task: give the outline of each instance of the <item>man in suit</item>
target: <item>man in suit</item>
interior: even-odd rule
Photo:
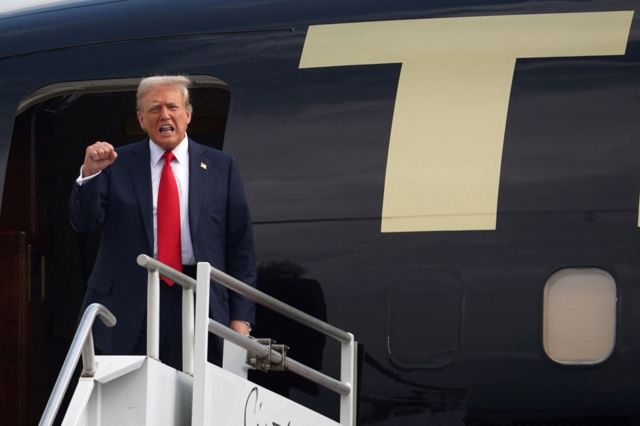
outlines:
[[[70,223],[77,232],[86,232],[102,227],[102,237],[95,265],[88,282],[82,309],[94,301],[103,304],[113,312],[119,323],[111,330],[98,323],[94,328],[94,338],[97,347],[106,354],[146,354],[146,270],[137,265],[136,257],[143,252],[188,274],[194,275],[196,262],[205,261],[249,284],[255,285],[255,260],[252,231],[248,207],[242,183],[234,159],[219,151],[196,143],[187,137],[186,132],[192,113],[188,90],[189,80],[182,76],[156,76],[141,80],[137,94],[137,115],[140,126],[146,131],[148,139],[116,149],[109,142],[99,141],[87,147],[81,173],[72,191],[70,202]],[[160,358],[168,364],[181,369],[180,310],[181,288],[167,280],[161,283],[161,329]],[[212,281],[209,316],[247,336],[254,318],[254,306],[252,302]],[[216,339],[209,339],[217,343],[209,346],[217,362],[221,354],[221,343]]]

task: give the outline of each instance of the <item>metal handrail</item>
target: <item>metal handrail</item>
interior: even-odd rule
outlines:
[[[147,255],[142,254],[137,257],[138,265],[147,269],[148,270],[157,270],[164,276],[179,284],[186,289],[196,289],[197,285],[196,280],[185,274],[160,262],[156,259]]]
[[[278,352],[266,346],[251,338],[238,333],[231,329],[212,319],[209,319],[209,331],[245,349],[262,357],[268,356],[270,351],[271,358],[276,364],[280,364],[282,360],[282,355]],[[348,395],[351,391],[351,386],[315,370],[287,356],[286,361],[284,365],[285,369],[333,391],[342,395]]]
[[[96,317],[99,317],[107,327],[113,327],[116,323],[116,318],[107,308],[102,305],[97,303],[93,303],[87,307],[83,315],[52,392],[43,414],[39,423],[40,426],[48,426],[52,424],[56,416],[76,366],[81,355],[83,360],[83,366],[82,377],[92,377],[95,372],[95,359],[93,341],[91,330]]]
[[[210,275],[212,279],[226,287],[244,296],[254,302],[262,305],[287,317],[319,332],[335,339],[342,343],[349,344],[353,339],[353,335],[314,317],[279,300],[262,292],[251,286],[211,266],[211,270]]]
[[[209,318],[209,296],[210,286],[206,285],[212,279],[229,289],[251,300],[321,333],[337,340],[341,343],[341,380],[337,380],[289,358],[284,364],[286,369],[333,391],[341,395],[340,412],[341,425],[355,425],[355,378],[356,370],[355,365],[357,349],[353,335],[282,302],[217,269],[206,263],[198,263],[198,281],[183,274],[151,257],[142,254],[137,257],[137,263],[148,270],[147,345],[148,355],[157,359],[159,342],[159,273],[183,286],[183,371],[194,376],[193,390],[194,394],[192,411],[194,424],[201,424],[206,403],[204,399],[205,394],[206,348],[207,335],[210,331],[243,347],[250,345],[254,352],[265,355],[271,353],[271,357],[277,362],[282,361],[282,355],[252,341],[247,342],[243,336]],[[193,294],[197,289],[199,294],[194,325],[193,304]],[[198,289],[198,282],[204,285]]]
[[[198,262],[197,282],[204,287],[199,289],[196,312],[195,349],[196,358],[195,362],[193,412],[195,424],[201,424],[205,420],[202,415],[206,402],[202,396],[196,398],[195,394],[204,395],[207,382],[202,378],[206,368],[206,351],[207,333],[212,332],[246,349],[252,350],[260,355],[270,355],[275,362],[284,365],[286,369],[340,394],[340,425],[354,425],[356,412],[356,368],[357,346],[353,335],[286,304],[213,267],[209,263]],[[250,340],[219,323],[208,318],[208,308],[209,286],[203,284],[208,283],[211,279],[254,302],[262,305],[340,342],[341,359],[340,380],[336,380],[294,360],[288,359],[284,362],[280,353]]]
[[[252,301],[260,304],[298,322],[337,340],[343,343],[349,343],[352,339],[352,335],[334,326],[316,318],[277,299],[264,293],[245,283],[211,266],[211,278],[222,285],[244,296]],[[180,284],[187,289],[193,289],[197,290],[196,280],[170,267],[147,255],[142,254],[137,257],[137,264],[149,270],[157,270],[163,275]]]
[[[137,263],[148,270],[147,293],[147,355],[159,361],[159,351],[160,333],[159,329],[160,317],[160,273],[182,287],[182,352],[183,372],[192,375],[194,371],[193,363],[194,339],[194,293],[196,289],[197,283],[193,278],[168,266],[149,256],[142,254],[137,257]]]

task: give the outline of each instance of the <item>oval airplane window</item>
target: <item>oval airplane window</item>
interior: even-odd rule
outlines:
[[[556,272],[550,276],[545,287],[543,314],[543,343],[546,354],[555,362],[568,365],[585,365],[601,363],[611,355],[615,345],[617,293],[615,280],[607,271],[597,268],[567,268]]]
[[[464,294],[461,277],[454,271],[440,265],[428,268],[417,268],[403,271],[397,276],[389,294],[389,301],[387,339],[387,349],[393,362],[402,368],[422,369],[442,368],[454,360],[460,347]]]

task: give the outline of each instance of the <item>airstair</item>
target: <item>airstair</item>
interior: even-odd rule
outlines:
[[[41,426],[53,424],[78,362],[82,356],[82,372],[62,422],[64,426],[190,425],[237,426],[245,425],[294,426],[356,426],[356,344],[353,335],[296,309],[204,263],[198,263],[195,280],[145,255],[139,255],[138,264],[148,270],[147,297],[147,356],[95,356],[91,328],[97,317],[111,328],[118,321],[104,306],[97,304],[89,305],[83,316],[40,422]],[[251,300],[339,341],[341,345],[340,381],[287,357],[285,345],[275,345],[268,341],[246,337],[209,318],[209,302],[210,280],[214,280]],[[247,371],[252,368],[287,371],[301,376],[340,394],[340,423],[247,380]],[[180,371],[159,362],[160,273],[182,286],[182,336],[183,367]],[[207,362],[207,343],[210,332],[223,338],[225,342],[222,367]]]

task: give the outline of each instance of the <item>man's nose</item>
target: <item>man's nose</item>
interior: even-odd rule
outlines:
[[[169,117],[169,112],[168,108],[164,107],[163,107],[160,112],[160,118],[164,120],[168,119]]]

